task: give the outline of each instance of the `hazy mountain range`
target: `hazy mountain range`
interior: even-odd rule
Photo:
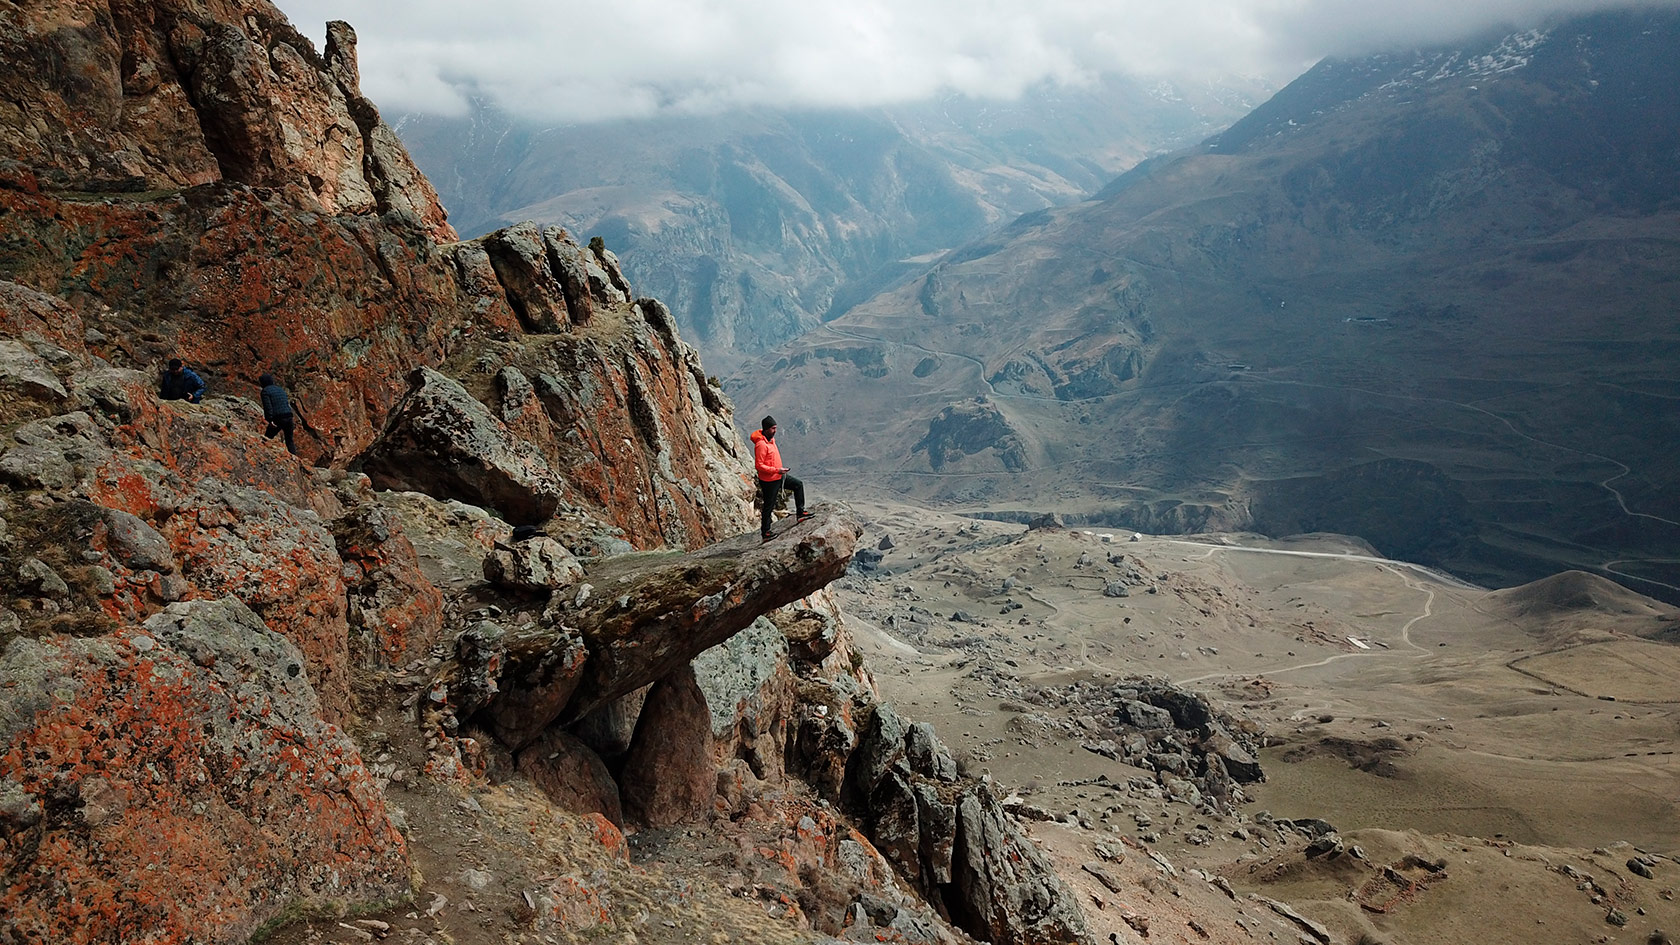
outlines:
[[[1061,508],[1145,530],[1253,529],[1276,534],[1320,530],[1360,534],[1391,555],[1433,562],[1486,582],[1509,583],[1576,566],[1614,575],[1647,593],[1680,593],[1676,447],[1680,436],[1680,19],[1673,11],[1593,15],[1534,32],[1477,38],[1459,46],[1321,63],[1229,129],[1188,150],[1143,162],[1084,204],[1032,212],[789,346],[730,385],[745,414],[768,408],[782,420],[784,452],[807,470],[977,510]]]
[[[929,257],[971,240],[1020,213],[1081,199],[1145,157],[1194,142],[1242,116],[1271,91],[1256,80],[1198,88],[1111,78],[1085,89],[1042,87],[1016,102],[986,102],[960,97],[891,109],[789,113],[771,111],[559,127],[539,127],[484,106],[466,120],[408,115],[396,125],[465,236],[524,219],[560,224],[583,236],[602,235],[636,284],[670,303],[686,336],[697,341],[711,366],[727,367],[746,355],[791,339],[925,265]]]

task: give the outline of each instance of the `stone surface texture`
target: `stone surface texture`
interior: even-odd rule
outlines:
[[[19,811],[0,819],[4,885],[0,889],[0,929],[10,941],[72,943],[143,941],[243,942],[264,922],[301,909],[327,907],[336,901],[382,902],[402,897],[408,888],[406,847],[355,747],[336,727],[322,722],[301,652],[235,599],[174,603],[141,626],[94,638],[53,637],[13,641],[0,660],[0,792],[25,799]]]
[[[457,381],[430,368],[418,368],[411,378],[411,392],[398,408],[389,429],[364,460],[364,467],[379,488],[422,492],[440,499],[456,499],[496,510],[515,523],[541,522],[552,516],[559,506],[563,489],[560,478],[528,441],[517,438]]]
[[[711,714],[692,669],[685,667],[654,683],[643,706],[619,780],[627,818],[650,827],[664,827],[695,819],[711,812],[716,784],[716,765],[712,757]]]

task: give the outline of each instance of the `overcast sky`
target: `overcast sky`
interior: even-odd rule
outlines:
[[[1106,71],[1197,81],[1236,73],[1285,83],[1321,57],[1449,40],[1495,26],[1530,27],[1560,13],[1628,6],[1625,0],[587,0],[276,0],[297,26],[320,44],[327,20],[346,19],[357,29],[364,90],[387,114],[409,111],[462,114],[469,95],[484,95],[519,113],[544,120],[577,121],[748,106],[864,106],[916,100],[952,90],[980,97],[1012,97],[1037,82],[1080,83]],[[1680,0],[1644,0],[1647,6],[1680,7]]]

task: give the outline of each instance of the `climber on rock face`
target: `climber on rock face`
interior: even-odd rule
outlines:
[[[754,445],[756,474],[762,502],[761,517],[761,539],[770,541],[774,509],[779,504],[784,486],[792,491],[796,506],[796,521],[804,521],[812,516],[806,509],[803,482],[787,474],[790,470],[783,465],[774,437],[777,427],[773,416],[764,416],[760,431],[754,431],[750,438]]]
[[[164,400],[185,400],[192,403],[201,402],[206,386],[197,373],[186,367],[180,359],[174,357],[168,361],[168,366],[161,379],[159,395]]]
[[[261,403],[267,425],[264,436],[271,439],[277,434],[283,433],[286,447],[292,454],[297,455],[294,439],[295,420],[293,410],[287,392],[278,384],[274,375],[265,373],[259,380],[261,387]]]

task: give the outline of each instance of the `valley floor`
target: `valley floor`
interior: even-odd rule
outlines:
[[[1290,902],[1307,922],[1281,921],[1312,941],[1314,922],[1335,941],[1400,943],[1656,941],[1660,929],[1680,930],[1673,890],[1680,880],[1680,661],[1675,610],[1584,574],[1570,573],[1512,590],[1487,591],[1416,566],[1383,559],[1356,540],[1323,534],[1278,542],[1247,534],[1173,538],[980,522],[882,501],[861,501],[869,543],[887,546],[875,571],[857,572],[836,586],[885,696],[912,718],[930,721],[976,773],[988,773],[1048,821],[1033,828],[1083,894],[1096,925],[1122,942],[1153,920],[1152,941],[1264,941],[1280,915],[1254,896]],[[1081,697],[1131,676],[1156,677],[1192,690],[1264,733],[1266,782],[1241,787],[1250,799],[1220,812],[1157,796],[1153,774],[1086,749],[1100,723]],[[1275,826],[1284,819],[1326,821],[1340,838],[1331,853],[1306,855],[1307,838]],[[1084,865],[1096,861],[1119,883],[1112,893]]]

